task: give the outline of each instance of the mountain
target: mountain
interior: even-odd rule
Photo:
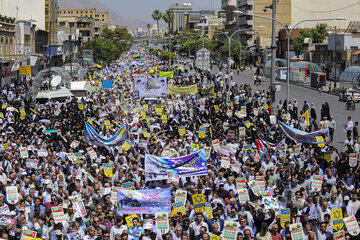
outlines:
[[[126,26],[128,30],[133,30],[139,27],[146,28],[146,22],[139,20],[130,18],[122,17],[120,16],[108,7],[106,6],[98,0],[58,0],[58,4],[60,9],[75,9],[90,8],[94,8],[98,11],[108,12],[109,14],[109,22],[110,24],[114,24],[122,26]]]

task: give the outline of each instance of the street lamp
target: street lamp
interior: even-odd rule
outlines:
[[[240,29],[236,31],[229,37],[227,32],[212,30],[207,30],[210,32],[220,33],[225,35],[228,39],[228,43],[229,47],[228,52],[228,64],[230,67],[231,51],[231,40],[234,35],[239,32],[250,31],[250,30],[254,30],[253,28],[250,28],[246,29]],[[265,26],[259,26],[254,29],[258,28],[262,28]],[[241,47],[240,48],[241,50]]]
[[[273,21],[275,21],[281,25],[285,30],[287,34],[287,104],[289,104],[289,95],[290,75],[290,36],[295,27],[301,24],[301,23],[308,22],[326,21],[337,20],[345,20],[345,18],[343,17],[332,18],[314,19],[303,20],[296,23],[294,25],[290,30],[280,21],[277,19],[263,16],[259,15],[245,13],[241,11],[235,10],[234,13],[239,14],[247,15],[250,16],[257,17]],[[271,91],[273,87],[271,84]],[[285,107],[288,108],[288,106]]]

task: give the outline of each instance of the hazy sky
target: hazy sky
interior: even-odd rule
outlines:
[[[221,10],[221,0],[186,0],[182,1],[170,0],[99,0],[104,4],[111,8],[114,12],[118,13],[119,16],[132,18],[141,20],[149,23],[153,23],[154,21],[151,16],[154,9],[158,9],[163,12],[168,9],[171,4],[178,3],[191,3],[194,10],[200,10],[204,9],[209,10]]]

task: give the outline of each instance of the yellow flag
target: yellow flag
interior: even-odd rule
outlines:
[[[303,115],[302,114],[300,118],[304,118],[307,122],[307,126],[310,126],[310,124],[309,111],[307,110]]]

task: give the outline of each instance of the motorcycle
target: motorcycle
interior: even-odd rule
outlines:
[[[347,110],[351,110],[354,111],[355,109],[355,102],[350,100],[347,100],[346,103],[346,108]]]

